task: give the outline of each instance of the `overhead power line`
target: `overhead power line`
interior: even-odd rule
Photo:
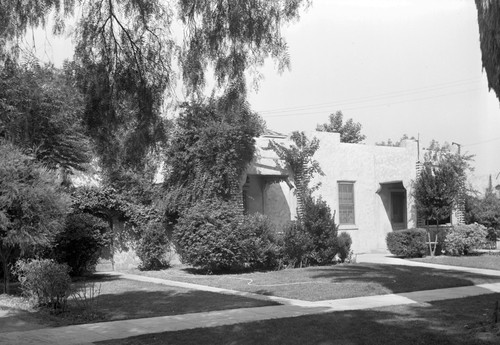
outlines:
[[[387,101],[383,103],[375,104],[371,104],[363,106],[342,108],[343,111],[352,110],[390,106],[396,104],[407,103],[419,101],[444,97],[449,96],[469,93],[481,90],[481,88],[477,88],[473,89],[465,90],[462,91],[429,96],[409,99],[396,101]],[[265,114],[261,113],[265,118],[286,117],[291,116],[300,116],[318,114],[328,112],[328,110],[321,110],[319,111],[301,111],[293,113],[270,115]]]
[[[494,138],[482,141],[469,144],[465,144],[462,146],[468,146],[466,147],[474,146],[482,144],[487,143],[494,141],[500,140],[500,137],[496,137],[498,138]]]
[[[284,114],[296,113],[298,112],[302,113],[307,111],[310,115],[310,111],[323,108],[331,108],[371,102],[381,101],[393,99],[397,102],[401,102],[403,97],[412,96],[437,91],[455,88],[463,86],[469,86],[477,83],[481,80],[477,78],[469,78],[460,80],[447,82],[423,87],[380,94],[374,96],[350,98],[331,102],[312,104],[301,106],[257,111],[262,115],[266,115],[266,117],[276,117],[273,115]],[[395,103],[394,101],[390,103]]]

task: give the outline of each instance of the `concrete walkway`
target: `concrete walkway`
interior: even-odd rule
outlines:
[[[489,284],[405,293],[312,302],[279,298],[279,302],[284,305],[253,308],[246,308],[169,316],[88,324],[54,328],[50,328],[17,332],[0,333],[0,344],[89,344],[94,342],[112,339],[121,339],[144,334],[183,330],[204,327],[211,327],[281,318],[294,317],[338,311],[365,309],[398,305],[404,305],[496,293],[500,293],[500,283]],[[500,271],[472,269],[467,268],[418,263],[392,258],[386,255],[358,255],[358,262],[373,262],[389,264],[408,264],[412,266],[420,266],[468,272],[500,277]],[[154,278],[132,275],[121,275],[125,278],[207,291],[230,294],[235,294],[247,297],[276,300],[275,297],[258,295],[231,290],[215,288],[194,284],[175,282]]]

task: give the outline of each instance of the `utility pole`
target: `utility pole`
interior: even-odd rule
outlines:
[[[461,147],[462,145],[455,142],[452,142],[452,145],[456,145],[458,148],[458,153],[460,156],[461,151]]]

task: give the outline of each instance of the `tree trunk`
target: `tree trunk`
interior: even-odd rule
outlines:
[[[111,257],[112,271],[116,270],[115,269],[114,252],[114,237],[115,237],[113,225],[113,218],[111,217],[110,216],[108,221],[111,234],[110,241],[110,253]]]
[[[10,257],[11,249],[7,247],[2,245],[0,248],[0,259],[2,262],[3,272],[4,276],[3,283],[3,293],[7,295],[10,291],[9,290],[9,272],[10,274],[8,267],[9,267],[8,263]]]

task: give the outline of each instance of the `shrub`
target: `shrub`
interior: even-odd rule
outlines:
[[[143,231],[136,251],[141,263],[139,268],[143,270],[158,270],[164,268],[169,267],[170,263],[170,241],[167,235],[167,232],[164,226],[160,223],[152,223],[147,225]]]
[[[472,250],[483,246],[486,242],[487,231],[485,227],[476,223],[474,224],[454,226],[447,235],[445,241],[445,249],[447,254],[457,256],[469,254]]]
[[[173,236],[176,248],[182,262],[210,271],[215,271],[226,270],[233,268],[241,268],[244,262],[248,261],[246,255],[247,253],[242,247],[243,238],[237,230],[240,217],[238,210],[238,206],[233,203],[214,199],[197,202],[194,206],[185,210],[174,227],[174,232]]]
[[[64,231],[57,236],[54,252],[57,261],[63,263],[67,263],[71,269],[71,275],[78,276],[94,271],[102,249],[108,246],[110,242],[108,225],[101,219],[86,213],[76,213],[68,216],[66,220],[66,225]]]
[[[233,269],[256,268],[265,269],[280,266],[281,248],[274,233],[274,227],[265,216],[257,214],[242,216],[234,203],[217,200],[206,200],[198,203],[184,212],[174,227],[174,242],[181,261],[208,271],[220,271]]]
[[[278,267],[280,265],[281,253],[281,247],[275,234],[275,230],[274,226],[265,215],[257,213],[250,215],[245,215],[242,222],[238,226],[236,231],[239,233],[242,239],[241,246],[242,250],[246,252],[244,256],[247,261],[242,264],[248,267],[260,269],[269,269]]]
[[[43,306],[55,309],[65,309],[68,295],[70,294],[71,280],[69,274],[70,267],[65,264],[59,264],[47,258],[42,260],[33,260],[27,261],[19,260],[16,264],[15,271],[21,284],[21,289],[24,295],[36,306]]]
[[[335,250],[340,259],[341,263],[345,262],[351,253],[352,238],[351,237],[348,233],[343,232],[339,234],[335,240]]]
[[[283,264],[287,266],[296,267],[300,267],[312,265],[322,265],[335,263],[337,254],[343,263],[350,252],[350,248],[352,241],[348,234],[344,234],[339,238],[337,237],[338,227],[335,222],[330,209],[326,202],[319,198],[309,196],[305,198],[304,211],[300,222],[292,221],[285,225],[283,232],[282,246]]]
[[[387,246],[390,252],[396,256],[409,257],[421,257],[425,255],[427,247],[426,246],[427,237],[427,233],[425,229],[418,229],[410,229],[391,232],[387,234],[386,240]]]
[[[316,198],[309,196],[305,198],[304,213],[302,217],[303,229],[308,235],[311,241],[309,248],[308,263],[313,265],[330,264],[335,262],[335,257],[337,253],[336,238],[337,238],[338,228],[332,215],[330,208],[326,202],[320,198]]]
[[[291,221],[284,226],[283,230],[282,253],[283,265],[291,267],[299,267],[308,266],[310,262],[313,245],[312,239],[304,229],[301,223],[296,221]]]

